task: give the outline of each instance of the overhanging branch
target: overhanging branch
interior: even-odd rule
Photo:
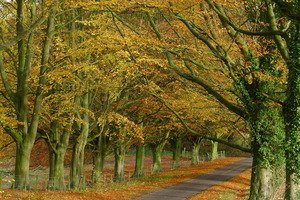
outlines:
[[[207,92],[213,96],[221,103],[225,106],[231,111],[240,116],[244,118],[246,118],[246,112],[241,108],[234,104],[230,102],[221,95],[202,79],[199,77],[184,73],[180,70],[177,67],[173,61],[172,56],[171,58],[171,53],[167,51],[166,54],[170,67],[180,76],[199,85],[204,88]]]
[[[223,20],[228,24],[234,29],[238,32],[248,35],[257,36],[271,36],[280,35],[285,37],[288,35],[285,32],[278,30],[267,31],[257,32],[248,31],[240,28],[230,21],[227,17],[223,15],[217,7],[209,0],[205,0],[216,13],[217,13],[221,20]]]
[[[162,98],[157,95],[153,93],[151,94],[156,98],[163,104],[179,119],[181,123],[187,131],[193,134],[198,136],[203,139],[211,140],[212,141],[221,143],[233,148],[238,149],[244,152],[251,153],[252,153],[252,149],[246,148],[242,146],[235,144],[230,143],[221,139],[216,138],[203,135],[192,129],[187,125],[183,119],[176,110],[175,110],[170,106],[169,106],[167,102],[165,102]]]

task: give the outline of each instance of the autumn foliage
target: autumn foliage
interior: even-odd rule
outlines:
[[[141,0],[130,1],[118,0],[79,0],[60,1],[56,0],[32,1],[18,0],[14,1],[2,0],[0,4],[0,154],[1,158],[15,157],[14,166],[14,189],[30,189],[30,166],[34,165],[30,158],[32,153],[49,156],[49,178],[47,190],[65,190],[68,184],[72,189],[84,189],[86,181],[84,167],[87,155],[93,156],[92,184],[98,184],[103,178],[104,163],[106,156],[114,154],[115,182],[124,180],[124,161],[126,153],[136,148],[136,163],[139,176],[143,174],[143,161],[145,146],[153,151],[153,173],[161,171],[161,154],[164,148],[173,152],[173,169],[179,167],[178,161],[182,150],[191,151],[193,163],[199,163],[199,154],[209,152],[211,161],[217,158],[218,145],[222,144],[252,154],[254,158],[250,199],[271,199],[276,189],[280,169],[286,167],[286,199],[297,199],[294,178],[299,176],[299,105],[300,99],[299,68],[299,5],[297,1],[278,0],[250,1],[218,0],[159,1]],[[37,147],[42,139],[48,145],[38,153]],[[70,165],[69,180],[65,180],[65,163]]]

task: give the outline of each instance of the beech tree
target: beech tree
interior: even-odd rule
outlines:
[[[280,106],[269,105],[271,101],[265,98],[264,94],[274,95],[272,88],[277,85],[275,79],[271,77],[270,81],[263,78],[260,74],[266,74],[276,77],[279,72],[273,71],[275,67],[269,71],[267,67],[268,63],[264,62],[259,56],[255,56],[255,52],[246,43],[248,39],[242,37],[225,22],[221,19],[220,23],[227,32],[228,35],[233,41],[232,45],[236,44],[240,51],[240,58],[244,60],[234,60],[231,53],[236,54],[239,50],[227,49],[219,39],[226,39],[225,32],[220,31],[221,36],[214,32],[213,23],[216,18],[203,14],[203,19],[207,24],[206,30],[211,32],[203,31],[203,26],[196,24],[181,13],[176,15],[193,35],[200,41],[219,59],[226,65],[227,76],[231,78],[233,82],[233,94],[238,98],[235,101],[242,104],[237,105],[228,99],[229,94],[225,96],[216,89],[202,76],[196,72],[196,68],[201,67],[190,58],[187,54],[181,55],[167,50],[167,55],[170,66],[181,76],[189,80],[198,84],[205,89],[231,111],[243,118],[249,123],[251,129],[252,137],[253,166],[250,199],[267,199],[271,198],[275,190],[274,175],[278,164],[280,165],[281,159],[276,159],[273,153],[271,144],[277,147],[278,155],[282,155],[282,128],[280,116]],[[189,72],[181,70],[177,64],[171,54],[178,55],[185,61],[184,65]],[[221,10],[225,5],[215,4],[211,3],[210,6],[220,7]],[[229,18],[229,13],[222,10],[227,18]],[[207,9],[206,5],[202,4],[202,10]],[[273,137],[266,137],[269,133]],[[272,120],[266,120],[269,116]],[[278,122],[274,125],[273,120]],[[242,68],[249,70],[245,72]],[[271,132],[266,134],[267,130]]]
[[[286,163],[286,188],[285,199],[290,200],[294,200],[299,199],[299,186],[296,181],[299,180],[300,168],[299,163],[300,159],[299,155],[300,151],[299,145],[300,117],[300,113],[299,109],[300,103],[300,83],[299,85],[300,75],[299,68],[300,62],[299,57],[300,59],[300,17],[299,2],[295,1],[275,0],[266,0],[265,3],[267,8],[269,23],[269,27],[274,36],[273,38],[280,53],[285,62],[285,64],[288,70],[286,97],[283,104],[283,112],[285,123],[285,141],[286,145],[285,149]]]
[[[13,108],[16,122],[12,123],[2,121],[1,123],[5,130],[14,140],[16,144],[15,187],[19,189],[24,189],[29,188],[29,160],[32,147],[35,141],[41,110],[43,96],[42,87],[45,81],[45,73],[48,65],[51,41],[54,35],[56,10],[58,3],[57,1],[49,2],[48,6],[45,4],[38,4],[34,1],[29,1],[19,0],[15,2],[7,2],[2,4],[4,10],[13,11],[8,15],[1,18],[2,22],[7,30],[1,33],[2,44],[0,48],[0,70],[2,83],[5,89],[2,94]],[[44,32],[39,31],[44,40],[38,42],[42,48],[39,48],[39,54],[34,50],[37,43],[37,35],[35,29],[47,20],[46,28]],[[32,74],[33,70],[39,70],[39,74]],[[17,27],[13,28],[8,24],[15,23]],[[15,78],[11,77],[8,73],[13,73]],[[9,31],[15,35],[11,38]],[[38,69],[33,67],[38,65]]]
[[[153,43],[165,52],[169,65],[178,75],[197,84],[206,90],[208,94],[215,98],[233,113],[242,118],[248,123],[251,134],[251,150],[254,158],[250,199],[270,199],[275,191],[275,179],[278,166],[282,166],[283,146],[283,122],[280,115],[281,107],[274,99],[281,98],[280,93],[284,79],[282,70],[275,65],[282,66],[280,61],[268,59],[268,55],[272,54],[276,55],[277,51],[263,51],[264,44],[252,37],[244,36],[234,29],[229,19],[233,18],[241,26],[248,26],[243,20],[247,13],[243,4],[223,2],[212,2],[208,1],[195,4],[192,0],[183,4],[176,2],[169,3],[159,2],[142,5],[147,8],[143,13],[148,24],[143,24],[150,33],[144,34],[158,41]],[[234,16],[231,12],[227,12],[233,10],[239,10],[241,14]],[[243,147],[226,143],[242,150],[250,151]],[[215,141],[226,142],[210,137]],[[196,133],[187,126],[188,131]],[[210,15],[213,11],[217,15]],[[174,38],[178,39],[174,43]],[[158,18],[163,20],[154,20]]]
[[[233,29],[241,34],[259,36],[265,39],[272,39],[276,45],[277,51],[281,56],[288,72],[287,75],[287,82],[286,97],[283,103],[281,103],[283,98],[275,98],[274,101],[283,105],[283,112],[285,127],[285,137],[286,179],[286,188],[285,199],[299,199],[298,193],[299,189],[296,183],[298,178],[299,170],[299,144],[298,139],[299,127],[299,112],[297,108],[299,107],[299,72],[298,68],[299,64],[299,33],[300,35],[299,28],[299,2],[295,1],[275,0],[267,0],[260,2],[250,1],[250,9],[257,10],[259,6],[266,8],[257,11],[259,18],[254,19],[255,23],[260,23],[269,22],[265,27],[268,31],[255,31],[240,27],[234,22],[225,17],[224,13],[222,13],[220,8],[213,6],[212,2],[207,1],[213,8],[216,13]],[[273,54],[271,60],[276,60]],[[260,17],[266,15],[267,17]]]

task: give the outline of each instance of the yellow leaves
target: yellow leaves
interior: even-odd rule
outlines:
[[[103,116],[97,120],[100,123],[106,122],[111,128],[110,138],[123,138],[130,137],[135,138],[141,140],[143,140],[143,130],[136,124],[132,121],[130,120],[126,117],[118,113],[114,112],[110,112],[105,118]]]
[[[13,128],[18,127],[16,126],[20,123],[16,121],[16,116],[13,115],[13,110],[10,106],[3,104],[1,104],[0,109],[0,132],[3,133],[3,127],[5,127],[7,125]]]

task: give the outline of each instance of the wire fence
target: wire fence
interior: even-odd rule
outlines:
[[[29,184],[30,190],[47,190],[49,178],[49,167],[38,166],[30,170],[29,179]],[[12,171],[12,166],[4,168],[0,168],[0,189],[5,189],[14,188],[14,174]],[[126,163],[125,161],[124,176],[123,181],[129,181],[133,179],[134,169],[134,163],[130,162]],[[179,167],[182,168],[191,166],[192,159],[191,158],[191,152],[186,151],[181,153],[183,154],[181,155]],[[110,184],[114,182],[113,166],[105,166],[110,169],[106,170],[102,177],[102,184]],[[173,162],[170,158],[166,159],[163,155],[162,160],[162,167],[161,171],[169,171],[173,170]],[[148,176],[152,175],[152,162],[145,162],[144,169],[144,173],[143,171],[144,176]],[[82,176],[81,180],[82,184],[80,189],[84,189],[90,185],[91,181],[91,176]],[[70,189],[70,182],[68,174],[69,174],[69,169],[67,166],[65,169],[65,183],[67,188]],[[199,157],[200,163],[206,162],[211,160],[210,154],[204,154]],[[92,166],[85,165],[86,169],[82,170],[87,173],[92,174]],[[218,158],[225,158],[225,151],[218,151]],[[54,180],[54,178],[51,179]]]

